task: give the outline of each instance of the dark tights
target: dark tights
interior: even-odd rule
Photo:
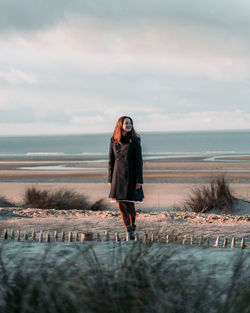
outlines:
[[[135,223],[136,214],[135,207],[133,202],[121,201],[117,201],[117,205],[119,209],[123,222],[126,228],[127,227],[130,225],[134,225]]]

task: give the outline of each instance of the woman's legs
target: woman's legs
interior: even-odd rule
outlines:
[[[117,205],[119,210],[124,224],[127,228],[128,230],[128,227],[132,228],[133,232],[135,229],[135,222],[136,214],[135,207],[133,202],[121,201],[117,201]]]

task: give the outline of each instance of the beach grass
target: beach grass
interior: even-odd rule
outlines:
[[[250,280],[249,261],[243,253],[231,261],[232,273],[225,285],[225,280],[219,280],[213,269],[209,270],[209,261],[206,273],[201,271],[201,265],[197,259],[189,258],[178,258],[178,251],[173,247],[163,250],[161,245],[150,244],[130,243],[125,246],[121,244],[112,245],[109,251],[107,246],[103,246],[102,254],[97,254],[92,244],[80,245],[75,245],[73,254],[67,254],[66,248],[61,244],[61,253],[52,245],[48,245],[44,251],[43,255],[35,255],[30,258],[17,251],[15,257],[6,255],[6,249],[2,246],[0,250],[0,311],[4,313],[34,313],[50,312],[57,313],[109,313],[113,312],[118,313],[152,313],[156,312],[201,313],[249,313]],[[205,248],[199,248],[196,253],[202,253]],[[99,243],[100,246],[106,243]]]
[[[25,206],[30,206],[35,208],[46,209],[57,209],[68,210],[72,209],[85,210],[105,210],[107,206],[103,198],[93,203],[91,203],[86,195],[78,193],[72,190],[66,189],[61,189],[53,191],[44,189],[42,190],[38,188],[33,186],[34,187],[27,188],[25,192],[23,201]]]
[[[211,180],[209,185],[203,185],[195,188],[186,200],[184,206],[186,210],[190,210],[194,212],[208,212],[214,210],[218,210],[226,212],[230,212],[232,210],[234,198],[230,187],[224,175],[222,175],[217,178]]]

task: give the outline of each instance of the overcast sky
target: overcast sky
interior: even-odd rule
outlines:
[[[219,129],[250,129],[250,0],[125,0],[21,0],[0,0],[0,135],[23,134],[50,134],[112,132],[116,121],[121,114],[133,117],[136,131],[208,130]]]

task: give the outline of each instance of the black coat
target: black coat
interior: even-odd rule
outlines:
[[[110,143],[109,154],[108,178],[108,182],[111,182],[111,187],[109,197],[114,198],[118,200],[132,200],[136,201],[141,200],[145,197],[144,196],[142,188],[136,190],[136,183],[143,184],[143,177],[142,168],[143,166],[140,137],[135,140],[137,141],[128,141],[123,144],[119,144],[111,139]]]

